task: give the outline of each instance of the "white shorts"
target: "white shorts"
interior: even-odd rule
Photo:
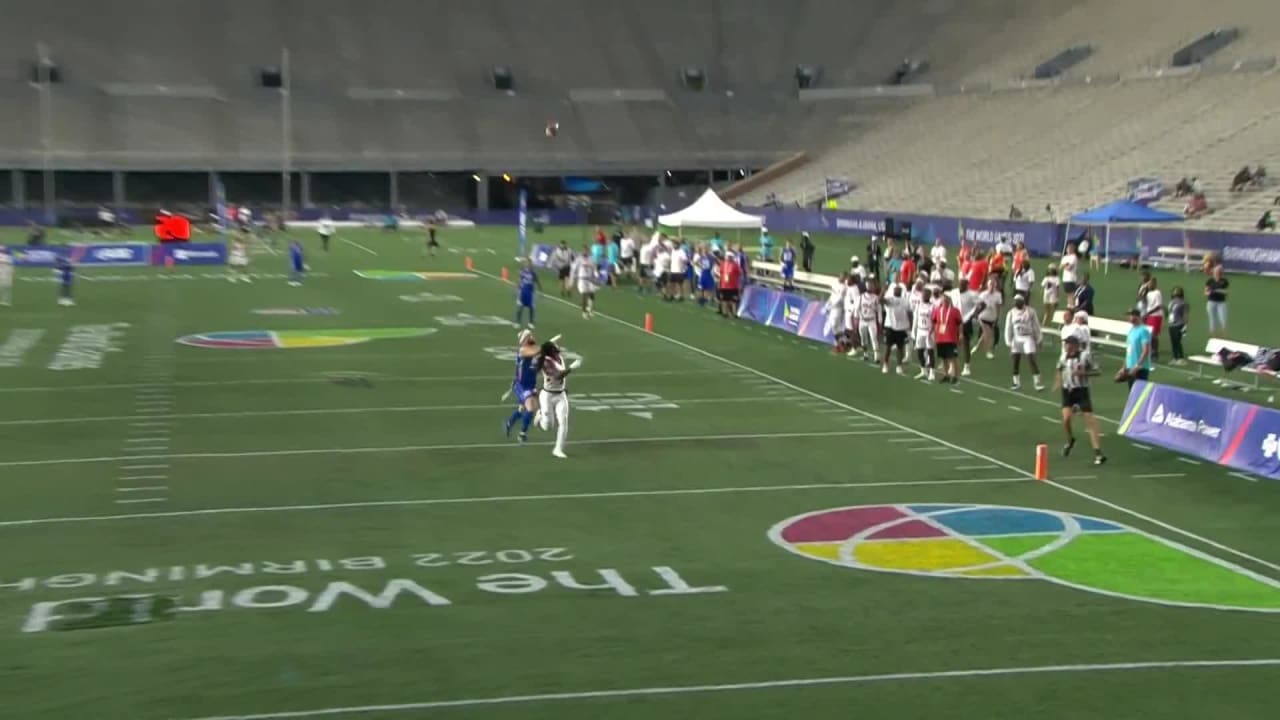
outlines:
[[[920,350],[933,349],[935,346],[935,337],[931,334],[927,335],[916,335],[914,338],[914,348]]]
[[[249,264],[248,258],[245,256],[238,256],[234,255],[229,258],[228,262],[230,266],[244,268]]]
[[[579,281],[577,285],[578,293],[583,295],[592,294],[597,291],[597,287],[595,283],[587,281]]]
[[[1036,341],[1032,338],[1015,338],[1013,342],[1010,346],[1010,353],[1017,354],[1029,355],[1037,353],[1038,348]]]

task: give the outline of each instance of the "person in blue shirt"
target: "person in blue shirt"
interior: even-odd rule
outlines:
[[[713,235],[710,241],[711,252],[718,257],[722,256],[724,252],[724,243],[719,232],[717,230]]]
[[[517,325],[522,324],[524,312],[527,308],[529,317],[528,327],[533,329],[535,322],[535,311],[534,304],[536,292],[541,292],[539,279],[532,267],[528,258],[522,259],[522,265],[517,283],[517,307],[515,321]]]
[[[73,264],[66,255],[58,254],[55,261],[55,273],[59,282],[59,295],[58,304],[62,306],[75,306],[72,296],[72,287],[74,276]]]
[[[770,261],[773,247],[773,240],[766,227],[762,226],[760,239],[761,259],[765,261]]]
[[[301,280],[306,269],[303,249],[299,240],[295,239],[290,242],[289,250],[290,260],[290,276],[289,285],[296,287],[301,285]]]
[[[607,281],[609,285],[616,286],[616,279],[618,267],[620,248],[619,242],[610,241],[606,246],[606,255],[604,271],[607,273]]]
[[[716,285],[714,274],[716,260],[712,253],[711,248],[703,247],[697,258],[698,283],[697,285],[699,292],[698,304],[704,306],[715,297]]]
[[[1152,339],[1151,328],[1142,322],[1141,315],[1137,309],[1132,309],[1127,313],[1131,326],[1127,336],[1124,375],[1130,389],[1136,380],[1148,380],[1152,366],[1151,357]]]
[[[510,393],[516,400],[516,407],[504,424],[504,431],[508,438],[517,420],[522,424],[519,439],[522,444],[526,442],[529,427],[537,410],[537,380],[539,369],[538,362],[540,347],[532,331],[527,329],[520,332],[518,338],[518,345],[515,356],[515,371]]]
[[[783,280],[783,290],[795,290],[794,280],[796,261],[796,251],[791,240],[787,240],[781,254],[781,273]]]

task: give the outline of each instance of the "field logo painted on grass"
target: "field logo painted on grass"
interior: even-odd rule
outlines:
[[[20,328],[11,330],[7,338],[0,345],[0,368],[11,368],[21,366],[27,353],[36,346],[45,333],[44,329],[24,329]]]
[[[331,316],[339,314],[340,311],[335,308],[321,307],[272,307],[268,308],[258,308],[251,311],[254,315],[273,316]]]
[[[178,338],[176,342],[193,347],[223,349],[282,349],[327,348],[358,344],[381,339],[400,339],[427,336],[438,331],[433,328],[381,328],[375,329],[277,330],[224,331],[194,334]]]
[[[131,324],[122,322],[104,324],[78,325],[70,327],[66,339],[48,365],[48,369],[58,371],[94,369],[101,368],[108,353],[123,352],[124,338]]]
[[[429,280],[452,279],[473,279],[477,276],[470,273],[462,272],[445,272],[441,271],[431,272],[398,271],[392,270],[354,270],[353,272],[359,277],[367,279],[386,281],[408,281],[412,282]]]
[[[774,543],[800,556],[848,568],[923,576],[970,579],[1041,580],[1103,595],[1166,605],[1263,612],[1280,612],[1280,582],[1183,545],[1116,522],[1061,511],[979,504],[905,504],[854,506],[822,510],[789,518],[773,526],[767,534]]]

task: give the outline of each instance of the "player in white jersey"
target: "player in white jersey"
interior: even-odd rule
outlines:
[[[638,291],[642,294],[650,289],[655,280],[655,258],[659,243],[655,240],[651,240],[640,247],[638,252],[639,258],[639,268]]]
[[[887,374],[889,370],[889,358],[896,347],[898,363],[896,369],[897,375],[905,374],[902,366],[905,361],[905,347],[907,338],[911,328],[911,310],[905,287],[900,282],[890,286],[883,296],[885,323],[885,344],[882,362],[882,372]]]
[[[1043,293],[1042,299],[1044,307],[1043,320],[1042,325],[1048,325],[1052,319],[1057,309],[1060,296],[1061,283],[1056,265],[1050,264],[1046,270],[1046,275],[1041,282]]]
[[[998,340],[998,325],[1000,309],[1003,303],[1003,297],[999,288],[999,280],[993,277],[989,279],[987,289],[980,293],[978,299],[979,303],[977,317],[981,325],[981,344],[985,349],[987,359],[994,359],[994,347]]]
[[[831,334],[835,339],[833,348],[835,352],[840,352],[844,344],[846,309],[845,303],[847,274],[842,274],[838,280],[831,285],[828,298],[824,304],[824,335]]]
[[[682,243],[675,246],[670,253],[669,283],[672,299],[683,301],[687,292],[686,274],[689,267],[690,258],[684,244]]]
[[[980,302],[978,293],[969,288],[968,278],[961,278],[957,289],[952,292],[953,303],[960,311],[962,320],[961,333],[961,359],[962,365],[961,376],[967,377],[971,375],[970,364],[973,348],[973,336]]]
[[[336,231],[336,227],[334,222],[330,217],[326,215],[319,220],[317,224],[317,232],[321,240],[322,248],[323,252],[329,252],[330,248],[330,242]]]
[[[228,255],[228,281],[233,282],[242,281],[247,283],[251,282],[249,275],[249,257],[247,245],[243,237],[238,235],[232,239]]]
[[[1012,357],[1012,389],[1019,390],[1021,385],[1020,378],[1020,365],[1022,357],[1026,357],[1032,369],[1035,390],[1042,391],[1044,387],[1041,378],[1037,355],[1038,348],[1042,340],[1041,326],[1034,310],[1027,306],[1025,299],[1020,295],[1015,295],[1013,307],[1006,316],[1005,325],[1005,340],[1010,349]]]
[[[847,356],[852,357],[862,347],[858,328],[860,324],[858,310],[863,289],[862,281],[856,277],[848,275],[845,281],[845,290],[843,298],[844,307],[843,312],[844,324],[843,329],[846,336],[846,344],[848,345]]]
[[[934,352],[936,344],[932,315],[933,311],[932,298],[928,291],[921,288],[921,293],[916,300],[912,313],[912,339],[920,369],[914,379],[923,379],[927,377],[930,382],[936,381],[934,365]],[[940,297],[941,290],[936,291]]]
[[[880,358],[879,345],[879,338],[882,306],[876,283],[873,279],[867,286],[865,291],[860,294],[857,311],[859,342],[861,346],[863,359],[870,361]]]
[[[11,306],[13,301],[14,267],[13,259],[7,248],[0,248],[0,305],[6,306]]]
[[[587,319],[591,318],[594,310],[594,300],[597,287],[598,269],[592,259],[589,246],[584,244],[581,254],[574,259],[571,271],[571,277],[581,298],[581,306],[583,318]]]
[[[636,240],[629,234],[625,234],[621,239],[619,245],[620,260],[621,270],[623,275],[632,275],[635,271],[635,263],[637,251]]]
[[[655,251],[654,260],[654,272],[655,282],[661,293],[664,300],[671,300],[670,276],[671,264],[671,250],[664,244],[660,244]]]
[[[553,423],[556,427],[556,440],[552,454],[558,458],[566,458],[564,447],[568,432],[570,404],[567,392],[567,376],[581,365],[581,358],[567,364],[555,342],[548,341],[541,346],[539,366],[543,377],[537,420],[539,427],[545,432],[549,432]]]
[[[1089,325],[1089,316],[1087,312],[1080,310],[1073,313],[1068,310],[1064,319],[1064,324],[1061,330],[1060,335],[1062,342],[1062,355],[1065,355],[1067,341],[1073,337],[1081,352],[1090,352],[1091,336]]]

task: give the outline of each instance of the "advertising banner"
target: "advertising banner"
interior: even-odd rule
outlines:
[[[825,332],[826,320],[825,303],[753,284],[744,290],[739,305],[738,317],[776,328],[795,335],[826,344],[834,344],[834,335]]]
[[[530,256],[532,265],[539,268],[543,268],[547,267],[553,250],[551,245],[543,244],[534,245],[533,251]]]
[[[16,266],[25,267],[53,267],[60,256],[66,258],[73,264],[79,266],[101,266],[105,267],[132,266],[143,266],[148,264],[150,245],[145,243],[118,243],[116,244],[101,244],[33,247],[15,246],[9,248]]]
[[[225,265],[228,259],[227,246],[223,243],[183,243],[152,246],[151,265],[165,266],[170,258],[175,266],[207,265]]]
[[[1148,382],[1137,382],[1131,390],[1119,432],[1129,438],[1193,455],[1213,463],[1237,468],[1265,477],[1280,479],[1280,412],[1235,400]]]

